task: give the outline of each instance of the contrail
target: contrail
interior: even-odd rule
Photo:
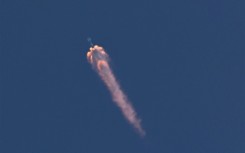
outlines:
[[[121,110],[123,114],[130,124],[134,125],[133,126],[142,137],[145,136],[145,132],[140,123],[140,119],[138,118],[136,113],[132,105],[129,101],[126,96],[121,89],[119,84],[116,79],[110,67],[109,62],[109,57],[108,55],[103,48],[97,45],[93,46],[93,45],[90,38],[89,41],[91,45],[90,49],[87,54],[87,58],[88,60],[99,75],[109,90],[112,96],[113,100],[118,106]]]

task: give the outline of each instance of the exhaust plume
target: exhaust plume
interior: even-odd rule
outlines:
[[[121,89],[119,84],[116,79],[110,67],[109,62],[109,57],[108,55],[103,48],[97,45],[93,46],[92,44],[87,54],[87,58],[88,60],[104,82],[107,87],[109,90],[112,96],[113,100],[121,110],[124,116],[128,121],[137,131],[142,137],[146,134],[140,123],[140,119],[138,118],[136,113],[132,105],[129,101],[126,96]]]

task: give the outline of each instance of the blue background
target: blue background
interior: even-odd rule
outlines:
[[[0,80],[0,153],[95,153],[99,152],[110,153],[245,153],[245,147],[245,44],[245,0],[232,1],[224,0],[168,0],[160,1],[140,0],[108,1],[74,0],[70,1],[58,0],[39,1],[31,0],[0,0],[1,19],[0,56],[1,71]],[[94,43],[104,47],[112,59],[112,67],[122,87],[129,97],[142,121],[142,125],[148,134],[142,140],[124,118],[120,111],[112,101],[109,93],[105,86],[86,59],[86,53],[89,47],[87,37],[92,37]]]

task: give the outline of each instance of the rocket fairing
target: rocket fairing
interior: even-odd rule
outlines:
[[[92,47],[94,46],[92,42],[92,39],[90,37],[87,39],[90,44],[91,48]]]

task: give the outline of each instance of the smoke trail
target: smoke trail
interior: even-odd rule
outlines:
[[[122,112],[125,117],[133,126],[142,137],[145,135],[145,132],[141,126],[139,117],[137,119],[137,115],[133,108],[133,107],[121,89],[119,83],[117,82],[115,77],[109,65],[108,60],[109,62],[109,57],[106,53],[102,47],[96,45],[92,47],[91,47],[89,52],[87,54],[87,58],[88,60],[104,82],[108,88],[112,96],[113,100],[118,106],[122,111]]]

